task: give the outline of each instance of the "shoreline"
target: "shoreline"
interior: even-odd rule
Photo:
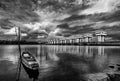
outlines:
[[[98,43],[98,44],[89,43],[75,44],[46,44],[33,42],[28,43],[30,42],[26,43],[20,43],[16,42],[18,43],[0,43],[0,45],[19,45],[17,44],[26,45],[64,45],[62,46],[66,45],[71,46],[71,45],[78,46],[120,46],[120,43],[112,44],[105,44],[107,43],[102,44]]]

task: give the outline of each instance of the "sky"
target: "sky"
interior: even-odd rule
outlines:
[[[20,27],[22,34],[22,38],[26,40],[29,39],[46,39],[61,38],[65,38],[72,37],[76,35],[83,35],[87,33],[91,33],[94,34],[94,32],[99,31],[103,31],[107,32],[108,37],[113,40],[120,40],[120,15],[120,0],[0,0],[0,38],[2,38],[2,35],[8,35],[13,36],[11,35],[16,35],[16,28],[19,27]],[[34,36],[31,35],[35,34],[34,35]]]

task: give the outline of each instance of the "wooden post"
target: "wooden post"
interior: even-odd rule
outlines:
[[[17,71],[18,72],[17,76],[16,81],[19,81],[21,69],[21,64],[22,60],[21,57],[22,59],[21,55],[21,51],[20,40],[21,40],[20,33],[21,35],[20,31],[20,27],[18,27],[18,44],[19,54],[19,58]]]

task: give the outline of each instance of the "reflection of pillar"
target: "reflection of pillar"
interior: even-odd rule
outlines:
[[[40,54],[40,46],[38,46],[37,52],[37,56],[41,55]]]
[[[73,54],[74,52],[74,46],[71,46],[71,52],[69,52]]]
[[[78,55],[79,53],[79,47],[77,47],[76,52]]]
[[[106,62],[108,62],[108,58],[106,54],[105,55],[104,46],[99,46],[98,49],[98,55],[96,55],[95,60],[96,61],[94,61],[97,67],[101,69],[103,69],[105,64],[109,64]]]
[[[85,54],[84,52],[85,56],[88,56],[89,52],[89,47],[87,46],[85,46]]]
[[[86,46],[85,49],[85,55],[88,57],[92,57],[93,55],[91,46]]]
[[[80,54],[83,55],[84,53],[84,47],[82,47],[84,46],[80,47]]]
[[[93,49],[90,45],[89,50],[89,57],[93,57]]]
[[[67,52],[67,46],[64,46],[64,52],[68,53]]]
[[[104,46],[99,46],[98,49],[98,55],[104,55]]]
[[[71,53],[71,45],[69,48],[69,53]]]

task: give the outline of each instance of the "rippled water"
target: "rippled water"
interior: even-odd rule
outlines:
[[[94,73],[101,72],[107,68],[109,66],[107,65],[113,64],[120,63],[120,47],[116,46],[50,46],[32,45],[23,45],[22,48],[22,52],[24,51],[28,51],[35,56],[36,56],[39,63],[40,67],[39,71],[37,72],[28,71],[24,66],[21,66],[20,78],[19,81],[32,81],[33,79],[34,78],[39,81],[80,81],[84,80],[84,76],[89,73]],[[19,58],[18,47],[17,45],[1,45],[0,48],[0,81],[16,81],[17,73],[18,62]]]

